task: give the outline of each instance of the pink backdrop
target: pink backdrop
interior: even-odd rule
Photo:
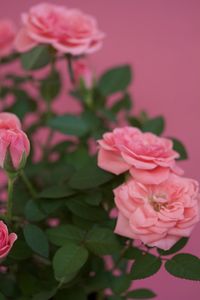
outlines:
[[[166,135],[175,136],[181,139],[187,147],[190,157],[189,161],[184,163],[186,174],[200,180],[199,160],[200,146],[199,135],[200,95],[200,0],[194,0],[95,0],[58,0],[50,1],[54,3],[65,4],[70,7],[76,7],[97,17],[100,27],[107,35],[103,49],[90,58],[98,73],[108,67],[116,64],[125,63],[132,64],[135,74],[135,79],[131,89],[134,95],[136,112],[145,107],[152,116],[162,114],[166,117],[167,125]],[[200,283],[179,280],[169,276],[164,270],[158,274],[142,282],[137,282],[133,285],[153,288],[158,294],[157,300],[174,300],[179,299],[186,300],[190,299],[195,300],[200,299]],[[42,2],[37,0],[0,0],[0,17],[11,17],[18,23],[20,13],[27,10],[29,6]],[[185,250],[200,256],[200,247],[199,236],[200,226],[198,226]]]

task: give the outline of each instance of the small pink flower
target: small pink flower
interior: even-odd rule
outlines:
[[[75,60],[73,65],[73,69],[75,78],[76,85],[79,85],[81,78],[84,81],[85,85],[88,89],[92,87],[93,83],[93,73],[84,60]]]
[[[12,52],[14,43],[15,36],[16,34],[15,27],[11,20],[5,19],[4,20],[0,20],[0,57],[8,55]]]
[[[90,53],[95,51],[100,48],[104,35],[98,30],[96,22],[93,18],[75,9],[68,9],[62,6],[52,4],[42,3],[43,4],[36,5],[31,8],[28,13],[24,13],[22,16],[23,27],[18,34],[16,40],[16,47],[18,51],[23,52],[29,50],[35,46],[42,43],[51,45],[56,49],[64,53],[68,53],[75,55]]]
[[[29,154],[30,150],[30,144],[28,138],[25,133],[21,129],[21,124],[18,118],[14,114],[6,113],[0,113],[0,166],[8,171],[13,171],[23,167],[25,163],[26,158]]]
[[[180,175],[184,172],[176,166],[175,159],[179,157],[179,154],[173,150],[173,144],[171,140],[159,137],[154,134],[148,132],[143,134],[139,129],[132,127],[115,128],[113,132],[105,133],[102,139],[98,141],[100,147],[98,155],[98,166],[103,169],[117,175],[129,170],[131,174],[135,179],[145,183],[154,184],[158,184],[167,179],[170,173],[173,172]]]
[[[57,218],[50,218],[47,220],[47,224],[50,226],[48,227],[56,227],[60,224],[60,220]]]
[[[17,235],[14,233],[8,233],[8,229],[6,225],[3,221],[0,221],[0,259],[5,258],[11,249],[13,245],[17,238]]]
[[[115,198],[115,202],[118,209],[118,217],[115,232],[123,236],[140,240],[149,246],[155,246],[165,250],[170,248],[182,237],[189,237],[195,225],[200,219],[200,196],[198,183],[194,180],[171,174],[166,181],[158,185],[146,185],[132,179],[118,187],[114,190]]]

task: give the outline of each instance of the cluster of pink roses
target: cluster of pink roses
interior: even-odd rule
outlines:
[[[98,157],[98,165],[103,169],[117,175],[129,171],[129,175],[125,183],[118,187],[114,191],[115,199],[115,203],[118,209],[118,217],[115,232],[121,235],[129,238],[138,239],[149,246],[155,246],[165,250],[170,248],[182,237],[188,237],[193,229],[195,224],[200,220],[200,197],[198,184],[195,180],[183,177],[183,172],[177,165],[175,159],[179,157],[179,154],[173,150],[173,144],[171,140],[159,137],[151,133],[143,133],[138,129],[133,127],[115,128],[113,132],[105,133],[102,139],[98,141],[100,146]]]
[[[30,151],[30,144],[28,138],[25,133],[21,129],[21,124],[19,120],[16,115],[9,113],[0,113],[0,167],[9,173],[9,172],[14,173],[24,166],[26,158]],[[4,258],[8,253],[12,247],[18,236],[14,233],[8,233],[8,229],[6,225],[3,221],[0,221],[0,259]]]
[[[22,14],[22,21],[23,25],[19,32],[15,33],[14,24],[10,21],[0,21],[0,56],[7,55],[15,47],[16,51],[23,52],[27,51],[40,44],[48,44],[60,52],[75,55],[79,55],[93,53],[101,47],[104,36],[104,33],[99,30],[95,19],[91,16],[87,15],[76,9],[68,9],[64,6],[55,5],[53,4],[44,3],[33,6],[27,13]]]

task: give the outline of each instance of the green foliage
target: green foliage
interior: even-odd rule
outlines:
[[[49,47],[44,45],[40,45],[22,54],[21,55],[20,60],[21,58],[21,63],[22,65],[25,70],[37,70],[46,66],[47,65],[48,65],[51,60],[51,56]]]
[[[187,244],[188,240],[188,238],[184,237],[182,238],[173,246],[168,250],[157,249],[159,254],[164,256],[173,254],[179,251]]]
[[[142,279],[149,277],[153,275],[158,272],[160,268],[162,263],[161,259],[151,254],[145,254],[136,259],[136,260],[133,265],[131,271],[131,277],[133,280]]]
[[[177,139],[173,138],[172,139],[173,143],[173,147],[175,151],[177,151],[180,155],[179,160],[184,160],[188,159],[188,156],[187,151],[185,147],[182,142]]]
[[[142,128],[143,131],[146,132],[151,132],[155,134],[160,135],[163,133],[165,126],[165,122],[162,116],[157,117],[152,119],[149,119],[143,123]]]
[[[73,243],[69,242],[57,251],[53,259],[53,266],[55,274],[56,279],[59,281],[65,282],[71,279],[83,266],[86,262],[88,258],[88,251],[82,246],[77,245]]]
[[[176,277],[185,279],[192,280],[200,281],[200,259],[197,257],[190,254],[186,254],[182,253],[184,254],[179,254],[175,255],[172,259],[168,260],[165,265],[166,270],[172,275]]]
[[[48,77],[41,81],[40,91],[42,98],[49,102],[51,101],[58,96],[61,89],[61,80],[59,72],[54,69],[51,72]]]
[[[98,84],[98,88],[103,95],[106,96],[110,95],[117,92],[124,91],[127,89],[131,81],[131,70],[129,66],[128,65],[124,65],[122,66],[116,67],[105,72],[101,77]]]
[[[29,247],[36,253],[44,257],[48,257],[49,253],[49,247],[47,238],[45,234],[38,226],[32,224],[28,224],[26,225],[25,226],[23,230],[24,236],[24,237]]]

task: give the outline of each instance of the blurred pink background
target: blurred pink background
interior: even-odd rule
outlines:
[[[200,106],[200,0],[101,0],[97,1],[91,0],[50,0],[50,2],[78,8],[97,17],[100,27],[107,35],[102,50],[91,56],[90,60],[98,73],[113,65],[124,63],[130,63],[134,69],[134,82],[131,89],[135,100],[135,112],[144,108],[148,110],[151,116],[162,114],[166,117],[167,123],[166,135],[177,137],[184,142],[188,150],[190,159],[183,163],[187,175],[200,180],[200,143],[199,126]],[[143,281],[134,283],[134,287],[150,287],[159,295],[156,299],[161,300],[191,299],[196,300],[200,299],[200,283],[179,280],[169,276],[164,270],[152,277]],[[0,18],[4,17],[13,18],[19,25],[20,14],[34,4],[43,2],[39,0],[0,0]],[[184,249],[200,257],[200,224],[192,236],[188,246]]]

